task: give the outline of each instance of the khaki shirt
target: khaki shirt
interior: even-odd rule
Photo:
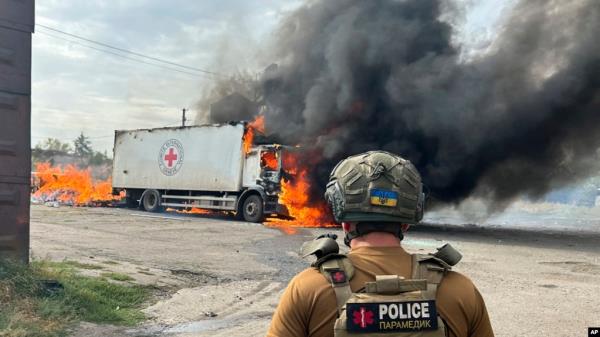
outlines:
[[[331,284],[314,267],[305,270],[292,279],[284,293],[274,314],[267,337],[333,337],[333,328],[337,313],[336,298]],[[437,291],[436,302],[438,312],[448,327],[450,337],[493,337],[493,332],[483,298],[470,279],[456,272],[449,272],[442,281]],[[362,288],[366,282],[375,281],[375,275],[399,275],[407,278],[411,278],[412,264],[411,256],[401,247],[360,247],[351,250],[348,256],[355,269],[355,274],[350,283],[351,289],[355,291]]]

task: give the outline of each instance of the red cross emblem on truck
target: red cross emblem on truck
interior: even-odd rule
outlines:
[[[175,153],[175,148],[171,147],[172,148],[169,148],[168,152],[164,157],[165,162],[167,162],[167,165],[169,168],[173,166],[173,162],[177,160],[178,156],[176,152]]]
[[[164,142],[159,151],[158,161],[158,165],[160,170],[164,175],[168,176],[172,176],[178,173],[181,168],[183,164],[184,157],[184,153],[183,144],[179,140],[175,139],[171,139]]]

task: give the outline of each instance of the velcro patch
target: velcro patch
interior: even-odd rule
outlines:
[[[370,192],[370,203],[373,205],[383,206],[390,207],[396,207],[398,200],[398,193],[393,191],[378,189],[371,189]]]
[[[346,282],[347,280],[347,278],[345,272],[342,270],[333,270],[335,271],[331,271],[330,274],[331,279],[334,284],[341,284]]]
[[[411,332],[436,330],[438,327],[436,306],[434,300],[424,300],[420,301],[398,302],[376,303],[346,303],[347,327],[347,331],[357,333],[364,333]]]

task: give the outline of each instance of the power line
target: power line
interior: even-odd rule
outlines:
[[[215,72],[193,67],[188,66],[162,59],[146,55],[129,50],[113,46],[106,43],[101,42],[70,33],[38,23],[36,23],[36,27],[37,26],[81,40],[98,45],[115,50],[155,61],[164,63],[182,68],[199,72],[206,74],[217,76],[222,76],[224,75]]]
[[[36,32],[58,39],[94,50],[112,55],[143,64],[150,65],[177,72],[199,77],[206,77],[206,74],[193,73],[169,67],[159,64],[148,62],[117,53],[102,49],[91,46],[75,41],[64,38],[42,31]]]
[[[80,136],[71,137],[71,138],[65,137],[61,137],[41,136],[31,136],[32,139],[40,139],[44,140],[49,139],[68,140],[73,140]],[[109,136],[103,136],[87,137],[86,135],[86,139],[102,139],[111,138],[115,136],[113,135]]]
[[[34,139],[39,139],[43,140],[50,139],[56,139],[64,141],[70,140],[74,140],[81,135],[76,135],[78,136],[70,137],[61,137],[41,136],[32,136],[29,138]],[[114,133],[113,135],[101,136],[86,136],[87,139],[101,139],[114,138]],[[175,124],[171,124],[164,126],[156,126],[152,128],[169,127],[179,126],[182,124],[179,122]]]

